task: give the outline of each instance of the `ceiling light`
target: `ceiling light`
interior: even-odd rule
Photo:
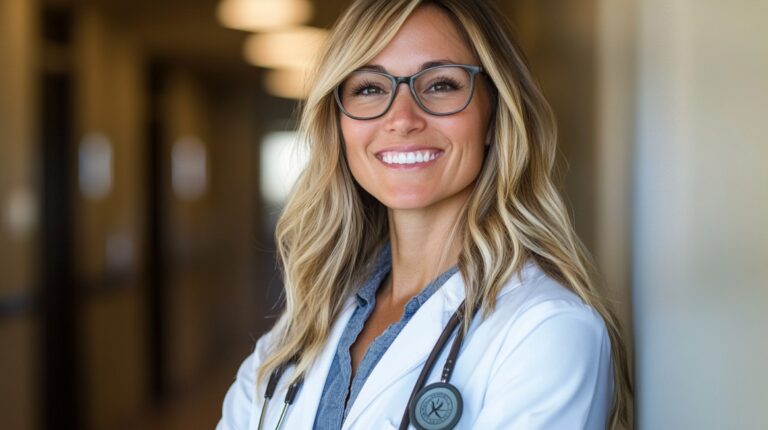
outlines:
[[[313,10],[312,3],[307,0],[221,0],[217,8],[217,15],[220,23],[226,27],[248,31],[257,31],[307,23],[311,19]]]
[[[268,70],[264,75],[264,86],[266,91],[273,96],[289,99],[305,99],[307,94],[306,77],[305,70],[292,69]]]
[[[244,46],[244,54],[247,61],[252,64],[261,67],[278,68],[304,69],[309,66],[322,46],[327,35],[327,30],[311,27],[297,27],[268,33],[250,35]]]

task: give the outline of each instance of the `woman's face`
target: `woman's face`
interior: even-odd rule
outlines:
[[[452,202],[462,201],[470,194],[470,187],[478,175],[484,158],[484,144],[491,111],[488,92],[482,75],[477,75],[472,100],[464,110],[448,116],[434,116],[422,110],[412,96],[407,84],[398,85],[396,96],[390,108],[383,116],[369,120],[355,120],[341,113],[340,122],[348,163],[354,177],[365,190],[390,209],[428,209]],[[425,63],[440,61],[456,64],[480,65],[449,16],[435,6],[421,6],[411,15],[391,42],[368,64],[381,66],[386,72],[396,76],[409,76],[420,71]],[[420,151],[421,159],[426,152],[436,159],[408,164],[393,163],[392,157]]]

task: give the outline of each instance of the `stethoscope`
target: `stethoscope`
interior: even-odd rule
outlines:
[[[463,401],[459,390],[449,382],[452,375],[464,335],[463,330],[459,329],[454,340],[443,368],[440,381],[424,386],[425,382],[456,327],[463,321],[465,304],[464,300],[450,319],[433,348],[415,384],[403,415],[399,429],[406,430],[411,422],[417,430],[446,430],[453,429],[460,419],[463,411]],[[262,430],[262,423],[269,400],[273,397],[277,384],[285,369],[297,361],[296,357],[277,367],[271,374],[265,391],[264,402],[258,423],[258,430]],[[275,430],[279,430],[285,417],[287,410],[293,402],[303,383],[303,376],[290,385],[287,390],[282,410]],[[476,305],[474,313],[478,309]]]

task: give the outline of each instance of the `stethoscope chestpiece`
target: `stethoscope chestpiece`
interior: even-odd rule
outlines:
[[[409,416],[411,424],[418,430],[448,430],[453,429],[461,417],[463,409],[463,401],[461,395],[456,387],[449,383],[445,382],[436,382],[423,387],[409,404]]]
[[[463,330],[459,329],[450,350],[443,368],[440,382],[429,384],[422,388],[438,357],[445,346],[453,330],[460,325],[464,317],[465,303],[463,301],[445,327],[423,367],[414,387],[399,427],[400,430],[406,430],[411,423],[417,430],[448,430],[453,429],[461,418],[463,410],[463,401],[459,391],[450,381],[464,336]]]

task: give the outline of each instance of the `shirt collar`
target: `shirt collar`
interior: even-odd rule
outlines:
[[[391,247],[390,242],[386,242],[379,252],[375,260],[374,268],[372,273],[363,285],[357,292],[356,297],[359,305],[361,306],[370,303],[374,300],[376,292],[381,283],[385,277],[391,270]]]

